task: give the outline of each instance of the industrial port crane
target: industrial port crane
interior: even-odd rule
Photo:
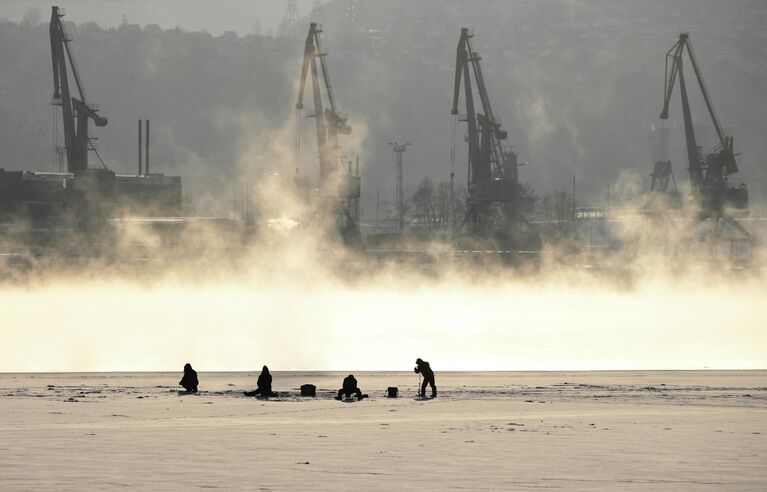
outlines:
[[[669,116],[669,106],[674,87],[678,78],[681,97],[692,198],[692,202],[696,208],[696,217],[684,230],[688,231],[707,219],[711,219],[714,229],[713,238],[716,242],[721,239],[724,222],[730,225],[743,235],[738,240],[753,243],[753,236],[729,214],[729,209],[748,209],[748,192],[745,184],[735,187],[729,187],[728,177],[738,171],[733,145],[733,137],[726,134],[714,109],[711,98],[687,33],[680,33],[678,42],[666,53],[666,62],[664,96],[664,103],[660,118],[666,120]],[[685,51],[693,69],[710,117],[718,138],[718,143],[711,149],[704,153],[697,144],[683,68],[683,56]]]
[[[118,176],[101,161],[102,167],[89,167],[88,160],[90,150],[101,160],[89,136],[89,124],[91,120],[98,127],[107,126],[107,119],[99,114],[96,106],[88,102],[72,48],[71,39],[61,19],[65,14],[57,7],[53,5],[49,29],[52,59],[54,93],[53,104],[61,106],[63,120],[64,140],[67,159],[67,171],[72,175],[63,177],[65,196],[63,209],[72,210],[79,223],[86,227],[101,225],[117,209],[122,214],[138,214],[142,216],[179,215],[181,208],[181,181],[179,176],[166,176],[161,173],[149,174],[149,120],[146,121],[146,166],[143,174],[141,168],[141,149],[139,149],[139,171],[138,175]],[[70,70],[75,87],[70,91]],[[139,126],[139,147],[141,147],[141,126]],[[72,96],[76,89],[76,97]]]
[[[336,224],[342,236],[347,240],[359,235],[359,210],[360,184],[359,169],[353,169],[352,163],[345,164],[339,152],[338,135],[349,135],[352,129],[347,123],[347,119],[338,112],[325,58],[326,54],[321,51],[320,34],[322,32],[317,23],[312,22],[306,38],[296,110],[303,110],[303,97],[307,76],[310,70],[314,108],[314,112],[319,160],[319,192],[322,211],[335,215]],[[320,82],[324,85],[328,107],[324,107]],[[319,59],[322,80],[318,71],[317,59]]]
[[[518,166],[516,153],[505,150],[501,142],[507,138],[507,132],[501,128],[501,122],[494,116],[480,64],[481,57],[472,49],[471,42],[473,35],[467,28],[462,28],[457,50],[454,85],[452,115],[458,115],[458,104],[463,80],[468,136],[468,195],[467,212],[461,227],[469,223],[474,233],[487,232],[491,227],[492,206],[501,205],[505,218],[504,228],[518,216]],[[472,73],[482,108],[482,112],[476,112],[472,84]]]
[[[93,120],[96,126],[102,127],[107,125],[107,118],[98,114],[98,109],[93,105],[87,102],[84,89],[70,44],[71,38],[66,32],[61,19],[64,15],[57,6],[53,6],[49,29],[52,57],[54,90],[53,103],[62,107],[63,123],[68,172],[75,174],[84,172],[88,170],[88,151],[93,149],[88,134],[88,128],[89,120]],[[67,58],[70,65],[79,97],[72,97],[70,93],[69,80],[67,68]]]

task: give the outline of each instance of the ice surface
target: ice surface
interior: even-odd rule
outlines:
[[[0,374],[0,490],[80,490],[127,487],[149,490],[191,490],[205,488],[236,490],[423,490],[766,490],[767,482],[767,371],[695,372],[495,373],[437,373],[438,399],[414,401],[418,376],[412,373],[355,373],[362,390],[371,398],[351,405],[331,399],[346,373],[272,373],[279,397],[263,400],[246,397],[241,392],[254,387],[257,373],[200,373],[201,391],[198,395],[178,395],[180,373]],[[317,384],[318,398],[300,398],[297,389],[303,383]],[[390,399],[384,397],[387,386],[399,386],[401,398]]]

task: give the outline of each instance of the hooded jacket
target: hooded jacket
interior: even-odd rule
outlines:
[[[355,377],[352,375],[348,375],[343,381],[343,389],[346,390],[353,390],[357,388],[357,381]]]
[[[433,377],[434,373],[430,366],[429,362],[421,360],[420,362],[416,362],[415,372],[422,374],[426,378]]]
[[[267,366],[263,366],[262,371],[257,380],[257,387],[262,390],[266,392],[271,393],[272,389],[272,377],[269,371]]]
[[[197,373],[191,366],[188,362],[184,367],[184,374],[179,384],[180,385],[186,388],[197,388],[199,384]]]

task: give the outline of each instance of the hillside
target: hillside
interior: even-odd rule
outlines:
[[[655,157],[650,132],[661,110],[664,56],[681,30],[689,30],[721,120],[733,132],[742,171],[733,181],[748,180],[755,202],[767,198],[767,170],[765,166],[767,119],[767,7],[760,1],[661,1],[485,0],[357,1],[353,24],[345,16],[347,1],[336,0],[323,6],[327,58],[340,107],[348,114],[355,133],[346,146],[350,156],[359,153],[363,170],[363,210],[374,213],[376,188],[388,201],[394,196],[393,156],[387,143],[393,140],[414,142],[406,155],[406,178],[411,191],[424,175],[443,180],[450,172],[450,118],[455,50],[461,25],[474,28],[474,48],[479,52],[496,114],[501,117],[520,160],[529,162],[520,175],[538,191],[567,188],[575,171],[582,195],[596,201],[611,183],[627,193],[643,184]],[[94,132],[102,156],[117,172],[136,172],[136,119],[152,119],[152,170],[183,175],[188,195],[203,213],[230,209],[233,190],[264,172],[291,172],[295,93],[304,33],[292,38],[208,34],[129,25],[107,31],[88,23],[69,27],[89,99],[99,105],[110,125]],[[5,22],[0,28],[0,138],[0,168],[49,170],[52,160],[51,70],[47,23],[29,27]],[[312,121],[303,121],[302,171],[315,174]],[[686,182],[682,134],[673,132],[672,156],[678,181]],[[465,180],[465,148],[458,125],[457,179]],[[698,97],[693,99],[698,123],[706,125]],[[673,124],[682,122],[677,101],[671,109]]]

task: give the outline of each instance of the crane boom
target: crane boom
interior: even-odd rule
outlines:
[[[713,106],[707,85],[704,79],[688,36],[687,36],[685,45],[703,96],[705,102],[710,116],[721,145],[725,147],[727,138],[723,130],[719,118]]]
[[[463,27],[457,50],[453,101],[452,114],[457,116],[459,98],[461,90],[461,79],[463,78],[465,92],[466,120],[468,128],[468,177],[469,186],[471,189],[475,167],[480,159],[479,152],[479,135],[477,127],[477,119],[474,104],[474,94],[472,89],[471,74],[469,70],[469,48],[467,48],[468,30]]]
[[[327,67],[325,59],[326,53],[323,52],[321,46],[320,34],[322,31],[316,27],[315,23],[314,38],[314,44],[315,42],[317,56],[319,57],[323,79],[325,86],[329,105],[333,114],[337,114],[337,110],[328,68]]]
[[[683,54],[686,48],[687,53],[695,74],[710,117],[721,145],[725,147],[727,137],[723,129],[719,118],[714,108],[711,96],[699,65],[688,34],[683,32],[676,44],[667,52],[666,59],[666,81],[664,91],[664,105],[661,114],[661,119],[667,119],[670,101],[673,91],[678,73],[681,68]]]
[[[693,185],[693,194],[697,200],[704,179],[703,168],[699,154],[698,147],[695,135],[688,95],[684,75],[683,66],[681,59],[677,64],[677,70],[679,81],[682,104],[686,143],[688,158],[690,178]]]
[[[500,177],[504,175],[506,170],[503,165],[504,157],[504,151],[500,141],[507,139],[507,134],[500,126],[500,121],[495,118],[492,108],[488,91],[485,82],[480,63],[481,58],[477,52],[474,52],[471,46],[471,36],[466,36],[466,46],[470,55],[470,60],[477,84],[477,88],[483,108],[484,116],[492,129],[494,138],[491,139],[491,150],[493,154],[493,161],[497,167],[496,171]]]

